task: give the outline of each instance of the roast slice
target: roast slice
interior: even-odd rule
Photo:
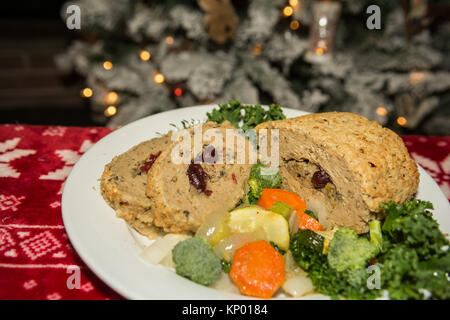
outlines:
[[[147,172],[159,153],[168,148],[170,141],[170,132],[168,135],[143,142],[135,146],[126,152],[118,156],[114,157],[110,163],[106,165],[100,181],[101,192],[104,198],[111,207],[116,210],[117,216],[122,218],[139,232],[151,238],[159,234],[159,230],[153,226],[153,216],[151,210],[151,200],[146,196],[145,191],[147,180]]]
[[[278,129],[279,135],[280,173],[283,179],[283,188],[299,194],[307,202],[307,206],[318,214],[320,222],[327,228],[338,227],[351,227],[359,233],[368,232],[368,222],[381,214],[380,204],[387,201],[403,202],[413,197],[417,190],[419,179],[419,175],[416,164],[409,155],[400,137],[390,130],[382,127],[376,121],[372,122],[361,116],[351,113],[330,112],[313,114],[290,119],[263,123],[256,128],[261,137],[271,134],[271,129]]]
[[[221,147],[215,139],[206,137],[203,133],[202,151],[194,155],[193,147],[186,163],[174,163],[171,152],[175,152],[177,144],[175,141],[170,148],[162,152],[149,171],[146,192],[152,203],[152,212],[155,225],[162,228],[167,232],[195,232],[210,214],[219,211],[227,211],[233,209],[243,199],[247,192],[247,184],[251,165],[246,158],[245,164],[227,164],[226,155],[233,153],[237,162],[237,144],[226,143],[226,129],[235,130],[233,126],[228,122],[219,125],[213,122],[207,122],[206,124],[200,125],[204,134],[209,128],[222,135],[222,152],[219,152]],[[253,149],[248,141],[242,137],[247,154]],[[194,126],[186,130],[188,137],[193,137]],[[202,163],[194,163],[196,159],[203,159]],[[222,157],[222,164],[217,163],[220,156]]]

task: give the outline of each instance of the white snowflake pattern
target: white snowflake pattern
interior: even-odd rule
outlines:
[[[62,137],[65,133],[67,129],[66,127],[62,127],[58,126],[56,127],[50,127],[43,132],[42,135],[45,136],[60,136]]]
[[[50,231],[45,231],[20,243],[20,245],[27,256],[32,260],[34,260],[44,255],[61,247],[61,244]]]
[[[16,258],[18,255],[16,250],[15,249],[11,249],[7,251],[4,254],[5,258],[6,257]]]
[[[17,146],[21,140],[20,138],[16,137],[17,138],[10,139],[0,143],[0,177],[20,178],[19,177],[21,173],[19,172],[9,164],[16,159],[30,155],[35,154],[36,150],[22,149],[17,148]]]
[[[6,250],[7,249],[15,245],[15,242],[13,238],[9,232],[5,229],[4,228],[0,228],[0,251]]]
[[[56,201],[50,204],[51,209],[52,208],[55,209],[59,207],[61,207],[61,205],[60,201]]]
[[[10,210],[14,211],[14,212],[18,210],[18,206],[23,202],[21,201],[25,199],[25,196],[21,196],[17,197],[14,195],[8,195],[0,194],[0,210],[3,211]]]
[[[37,282],[33,279],[32,279],[30,280],[29,280],[23,283],[23,287],[27,290],[29,290],[37,286]]]
[[[63,167],[56,170],[40,176],[39,179],[44,180],[65,180],[71,171],[73,166],[85,151],[87,151],[93,144],[93,142],[89,140],[85,140],[78,151],[70,150],[71,149],[56,150],[55,153],[57,155],[61,158],[64,163]]]
[[[45,297],[49,300],[58,300],[62,299],[62,296],[58,293],[57,292],[49,294]]]
[[[93,290],[94,288],[94,287],[91,282],[87,282],[83,284],[80,288],[81,290],[85,292],[89,292]]]
[[[435,161],[426,157],[413,152],[411,155],[417,163],[421,165],[439,185],[441,189],[448,199],[450,199],[450,183],[449,179],[450,171],[450,154],[440,162]]]

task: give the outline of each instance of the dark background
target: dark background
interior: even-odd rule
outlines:
[[[54,63],[54,56],[63,51],[75,35],[67,29],[60,16],[60,10],[65,0],[47,0],[45,1],[2,1],[0,13],[0,123],[14,123],[52,125],[69,125],[84,126],[95,125],[90,116],[89,104],[80,97],[80,91],[83,86],[83,80],[75,75],[63,76]]]

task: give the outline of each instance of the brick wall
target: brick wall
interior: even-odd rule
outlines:
[[[82,83],[64,83],[63,79],[54,62],[55,55],[63,51],[72,34],[65,27],[62,21],[54,20],[1,20],[0,25],[0,110],[15,108],[33,108],[46,107],[63,108],[67,106],[82,105],[82,101],[79,94]]]

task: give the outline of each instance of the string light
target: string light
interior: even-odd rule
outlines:
[[[298,0],[289,0],[289,4],[293,7],[296,7],[298,4]]]
[[[93,93],[93,90],[90,88],[84,88],[81,92],[81,96],[87,98],[88,98],[92,97]]]
[[[386,116],[388,112],[387,109],[386,109],[383,107],[379,107],[376,109],[376,113],[380,116]]]
[[[290,23],[290,27],[292,30],[296,30],[300,27],[300,23],[296,20],[292,20]]]
[[[106,96],[105,101],[107,104],[113,104],[117,103],[118,99],[119,98],[117,93],[113,91],[109,91]]]
[[[286,17],[288,17],[292,15],[293,13],[293,8],[290,6],[286,6],[283,10],[283,15]]]
[[[103,64],[103,68],[106,70],[110,70],[114,67],[113,66],[112,62],[108,61],[105,61]]]
[[[150,60],[151,56],[150,52],[146,50],[140,50],[139,55],[139,56],[142,61],[146,61]]]
[[[180,88],[175,88],[174,91],[174,95],[177,96],[181,96],[183,94],[183,90]]]
[[[164,75],[160,73],[156,73],[153,78],[156,83],[160,84],[164,82],[165,80],[165,79]]]
[[[402,117],[398,117],[397,119],[397,123],[401,126],[404,126],[408,123],[407,122],[406,118]]]
[[[174,40],[175,39],[171,36],[167,36],[165,41],[166,41],[167,44],[173,44]]]
[[[252,51],[254,55],[258,56],[259,55],[260,55],[262,50],[262,46],[259,44],[258,44],[254,46]]]
[[[115,106],[111,105],[109,106],[105,109],[104,114],[105,116],[110,117],[116,114],[117,112],[117,108]]]

